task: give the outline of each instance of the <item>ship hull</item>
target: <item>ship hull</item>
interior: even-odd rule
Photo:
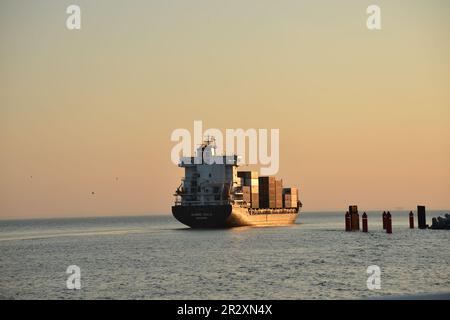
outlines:
[[[172,212],[175,218],[180,222],[192,228],[227,228],[245,226],[283,226],[293,224],[297,220],[299,208],[281,209],[250,209],[237,206],[227,205],[215,205],[211,206],[205,205],[199,205],[197,206],[172,206]]]

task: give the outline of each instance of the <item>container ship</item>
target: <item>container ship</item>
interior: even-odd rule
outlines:
[[[185,175],[175,193],[175,202],[172,208],[173,216],[180,222],[192,228],[227,228],[243,226],[280,226],[294,224],[302,206],[298,196],[298,191],[297,187],[283,188],[282,179],[278,180],[272,176],[260,176],[254,171],[238,171],[238,156],[217,155],[214,138],[208,138],[198,147],[195,157],[182,157],[179,162],[179,167],[185,168]]]

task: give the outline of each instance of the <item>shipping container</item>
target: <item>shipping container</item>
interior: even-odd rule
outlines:
[[[289,187],[291,188],[283,188],[283,194],[285,194],[296,195],[298,198],[298,188],[294,187]]]
[[[257,179],[241,178],[242,180],[242,184],[248,186],[258,186],[259,184],[259,180]]]
[[[298,190],[296,187],[292,187],[290,188],[283,188],[283,207],[288,208],[293,208],[297,207],[298,197]]]
[[[275,200],[260,199],[259,204],[261,209],[262,208],[275,208],[276,202],[275,204]]]
[[[251,202],[251,190],[249,186],[244,186],[242,187],[243,193],[243,198],[244,202],[249,203]]]
[[[293,208],[297,207],[297,200],[292,199],[290,195],[285,194],[284,196],[284,200],[283,207],[288,208]]]
[[[283,208],[283,195],[282,180],[276,180],[275,177],[259,177],[259,200],[260,200],[259,204],[261,208]]]
[[[262,184],[266,185],[269,184],[274,184],[275,182],[275,177],[269,176],[271,177],[267,176],[262,176],[264,177],[259,177],[259,183]]]
[[[282,208],[283,206],[283,185],[282,180],[275,180],[275,208]]]
[[[258,179],[259,175],[257,171],[238,171],[237,174],[237,176],[242,178],[249,179]]]
[[[251,208],[259,208],[259,194],[257,193],[251,193]]]
[[[275,201],[275,177],[259,177],[259,188],[258,186],[259,194],[259,206],[262,208],[274,208],[276,204]]]

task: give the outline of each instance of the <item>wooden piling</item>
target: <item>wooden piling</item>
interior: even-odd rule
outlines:
[[[362,222],[363,228],[363,232],[368,232],[368,218],[366,212],[364,212],[362,216]]]
[[[349,206],[349,213],[351,217],[351,230],[354,231],[358,231],[360,230],[359,217],[358,210],[356,205],[351,205],[353,206]]]
[[[392,232],[392,217],[389,211],[388,211],[386,215],[386,232],[389,234],[393,233]]]
[[[347,211],[345,215],[345,231],[347,231],[347,232],[351,231],[351,217],[348,211]]]
[[[425,229],[427,228],[426,221],[426,217],[425,206],[417,206],[418,222],[418,228],[421,229]]]

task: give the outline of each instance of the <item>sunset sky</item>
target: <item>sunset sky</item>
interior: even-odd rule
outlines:
[[[280,128],[280,170],[278,174],[287,185],[298,185],[305,211],[344,210],[351,204],[357,204],[361,210],[414,209],[419,203],[430,209],[449,209],[450,202],[450,2],[446,0],[378,1],[344,0],[340,1],[260,0],[59,1],[1,0],[0,8],[0,218],[59,217],[109,215],[169,214],[174,192],[184,171],[171,163],[170,152],[175,143],[170,141],[170,134],[177,128],[193,129],[193,120],[202,120],[205,128]],[[366,26],[366,7],[371,4],[380,5],[382,15],[382,31],[369,31]],[[72,4],[81,6],[81,30],[67,30],[66,25],[66,7]]]

